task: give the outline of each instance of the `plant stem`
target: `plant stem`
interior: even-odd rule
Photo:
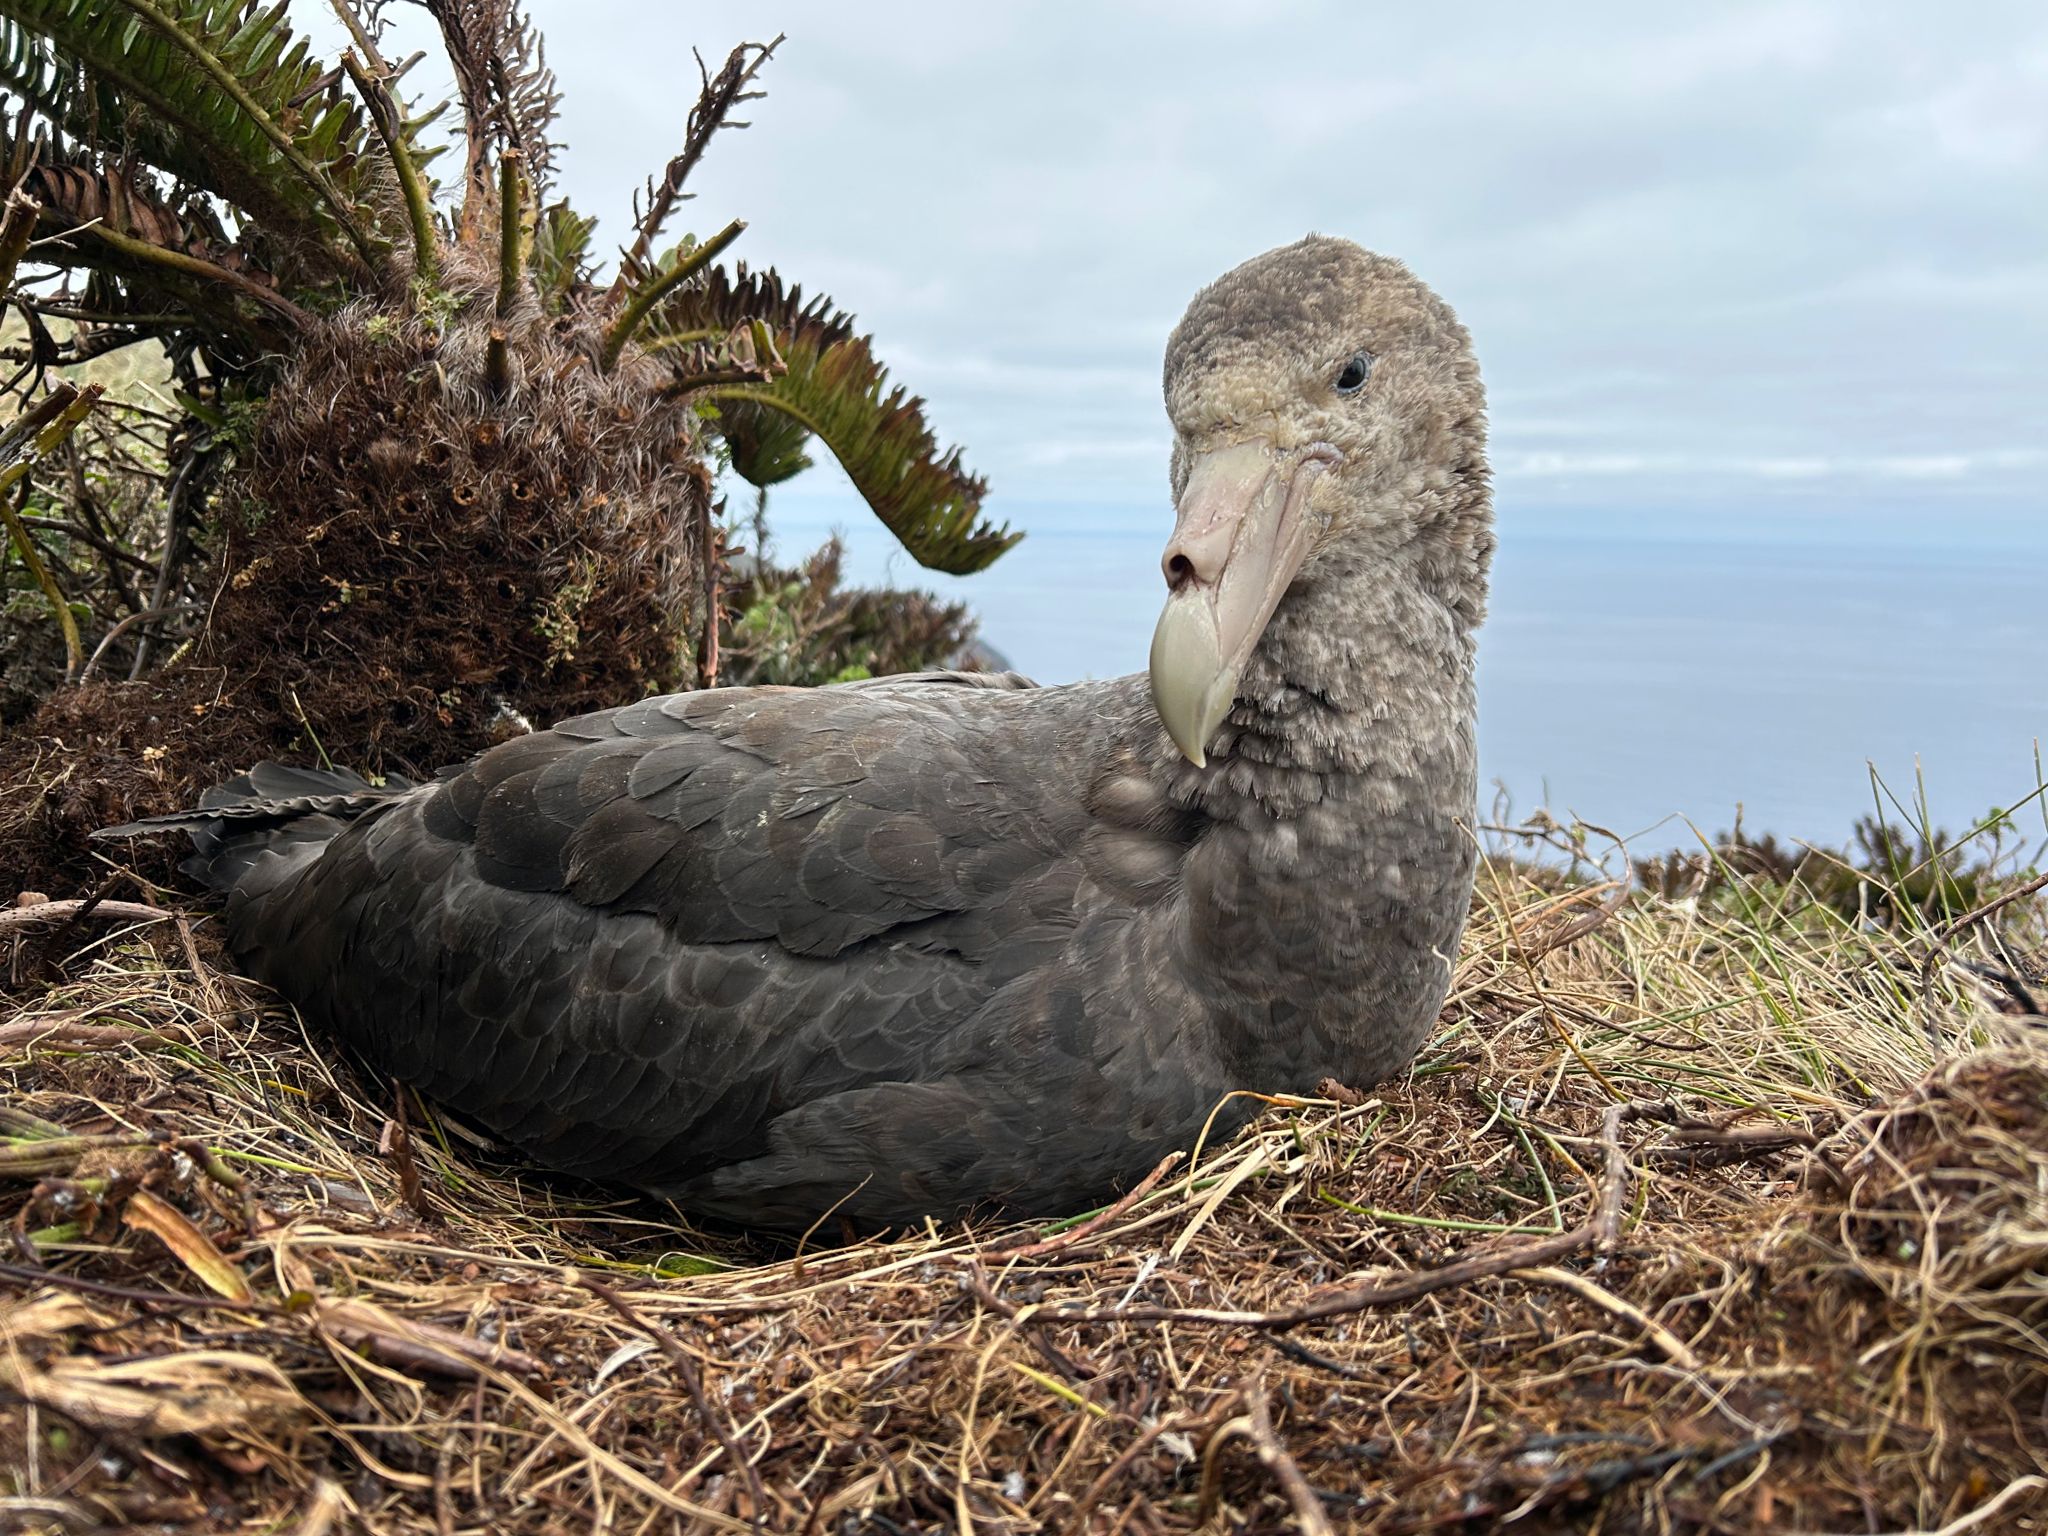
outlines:
[[[699,387],[708,389],[713,399],[733,399],[747,401],[774,409],[790,417],[822,440],[829,441],[820,423],[811,415],[790,401],[768,390],[744,384],[732,385],[714,381]]]
[[[101,222],[87,226],[84,231],[124,256],[227,285],[298,324],[309,324],[313,317],[306,310],[241,274],[194,256],[114,231]]]
[[[25,417],[0,434],[0,514],[24,564],[47,599],[62,633],[67,658],[66,681],[75,680],[85,661],[81,638],[66,599],[39,554],[13,503],[12,489],[24,480],[35,462],[61,444],[98,403],[103,387],[95,383],[82,391],[63,383]]]
[[[520,185],[524,156],[520,150],[508,148],[501,154],[499,167],[500,221],[499,280],[495,314],[501,320],[508,318],[516,301],[522,273],[523,218]]]
[[[702,390],[725,390],[738,385],[771,383],[773,378],[758,368],[732,367],[679,378],[664,386],[660,392],[662,399],[673,399]]]
[[[197,63],[202,72],[248,116],[294,168],[309,181],[330,209],[363,260],[374,268],[377,258],[368,237],[328,177],[304,155],[289,135],[262,110],[230,69],[152,0],[121,0],[122,4]]]
[[[701,545],[699,559],[704,581],[705,612],[703,622],[703,633],[698,656],[698,682],[701,689],[716,687],[719,667],[720,578],[721,554],[719,533],[708,491],[700,496],[700,522]]]
[[[41,208],[39,204],[17,189],[7,195],[4,218],[0,220],[0,294],[12,287],[15,273],[30,244]]]
[[[149,606],[151,611],[168,611],[174,580],[187,543],[185,505],[197,468],[206,455],[202,452],[192,452],[180,463],[174,475],[166,497],[166,535]],[[133,682],[143,675],[151,649],[151,634],[145,629],[138,639],[128,678]]]
[[[601,358],[602,366],[607,370],[615,366],[626,344],[664,298],[722,253],[746,228],[744,221],[735,220],[678,261],[675,266],[653,278],[632,293],[619,317],[607,332]]]
[[[4,521],[24,565],[43,593],[62,633],[66,656],[66,681],[75,680],[84,663],[83,648],[77,625],[62,591],[45,564],[21,521],[11,496],[0,499],[0,518]],[[13,479],[19,481],[25,473],[25,466],[15,465]]]
[[[415,282],[432,284],[437,272],[437,248],[432,209],[424,182],[406,144],[403,122],[396,104],[383,81],[370,75],[352,49],[343,53],[341,63],[367,106],[371,120],[384,144],[404,196],[413,237]]]
[[[649,339],[643,346],[643,352],[652,353],[681,346],[699,344],[720,338],[726,333],[716,328],[703,328],[679,332],[666,332]]]
[[[494,313],[496,320],[487,339],[485,366],[487,387],[494,396],[502,397],[510,389],[511,373],[506,322],[516,304],[522,272],[522,214],[520,188],[521,151],[509,148],[501,154],[499,166],[499,281]]]
[[[347,29],[356,46],[375,68],[382,70],[387,67],[372,37],[348,0],[330,0],[331,7]]]

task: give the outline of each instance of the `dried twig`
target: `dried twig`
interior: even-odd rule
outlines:
[[[1668,1329],[1640,1309],[1582,1274],[1551,1266],[1543,1266],[1511,1272],[1514,1278],[1564,1289],[1640,1329],[1670,1361],[1684,1370],[1699,1370],[1702,1363],[1689,1346]]]
[[[8,193],[5,202],[4,218],[0,218],[0,295],[11,289],[17,268],[31,241],[42,206],[18,189]]]
[[[406,1106],[407,1090],[403,1083],[394,1078],[391,1082],[393,1108],[379,1139],[379,1152],[390,1159],[398,1177],[402,1201],[417,1215],[431,1218],[435,1213],[427,1197],[414,1152]]]
[[[1595,1229],[1590,1222],[1566,1232],[1519,1244],[1514,1244],[1458,1262],[1408,1274],[1387,1282],[1341,1291],[1295,1308],[1263,1311],[1144,1306],[1140,1307],[1047,1311],[1047,1322],[1099,1324],[1143,1322],[1177,1322],[1266,1329],[1286,1329],[1333,1317],[1408,1303],[1439,1291],[1453,1289],[1515,1270],[1550,1263],[1593,1246]]]
[[[623,257],[620,268],[606,299],[615,304],[633,282],[649,271],[655,244],[677,202],[687,196],[682,189],[717,132],[724,128],[741,129],[748,125],[730,118],[735,107],[758,98],[764,93],[747,89],[784,40],[780,33],[767,44],[742,43],[733,49],[715,79],[698,58],[702,90],[686,121],[684,150],[670,161],[658,183],[649,183],[646,204],[638,219],[634,241]]]
[[[1605,1157],[1604,1174],[1600,1185],[1593,1227],[1596,1247],[1602,1255],[1610,1253],[1618,1244],[1632,1183],[1630,1169],[1619,1143],[1620,1127],[1631,1106],[1614,1102],[1604,1108],[1601,1125],[1601,1141]]]
[[[703,1422],[746,1483],[753,1506],[753,1519],[757,1525],[766,1519],[771,1508],[757,1471],[720,1415],[715,1413],[706,1395],[694,1361],[669,1330],[643,1317],[616,1290],[587,1275],[578,1275],[578,1283],[600,1299],[630,1325],[653,1341],[671,1361],[686,1387]]]
[[[480,1379],[487,1366],[527,1377],[545,1376],[547,1368],[534,1356],[496,1341],[483,1340],[420,1320],[400,1317],[361,1300],[320,1300],[309,1310],[320,1331],[361,1349],[398,1368],[464,1379]]]
[[[190,504],[202,466],[210,455],[203,449],[194,449],[187,452],[175,471],[165,498],[165,538],[150,601],[152,611],[171,608],[171,596],[180,565],[190,544],[189,530],[194,520]],[[140,679],[146,668],[152,645],[152,636],[146,628],[138,640],[128,675],[131,681]]]
[[[175,920],[177,913],[138,903],[115,901],[100,901],[96,903],[86,899],[65,899],[0,909],[0,931],[15,928],[91,915],[118,921],[156,922]]]
[[[162,606],[152,607],[128,614],[112,625],[100,640],[80,671],[76,680],[82,682],[89,680],[107,652],[120,637],[136,626],[162,622],[198,611],[196,605],[188,603],[175,603]]]
[[[1967,1532],[1979,1529],[2004,1510],[2005,1506],[2023,1495],[2048,1489],[2048,1477],[2030,1474],[2018,1477],[1988,1500],[1935,1530],[1904,1532],[1899,1536],[1963,1536]]]
[[[1302,1530],[1308,1536],[1334,1536],[1334,1530],[1315,1491],[1309,1484],[1276,1432],[1263,1379],[1256,1379],[1247,1390],[1249,1436],[1260,1460],[1278,1481],[1293,1505]]]
[[[1166,1155],[1142,1180],[1109,1206],[1079,1225],[1045,1239],[1015,1247],[994,1249],[977,1256],[983,1263],[996,1263],[1041,1257],[1077,1246],[1116,1222],[1132,1207],[1156,1189],[1165,1176],[1184,1159],[1185,1154],[1177,1150]]]
[[[54,1020],[30,1018],[12,1021],[0,1027],[0,1050],[9,1049],[25,1044],[45,1044],[57,1047],[96,1049],[136,1043],[148,1043],[162,1039],[162,1035],[121,1025],[98,1025],[76,1020]]]
[[[1412,1302],[1423,1296],[1505,1274],[1513,1270],[1540,1267],[1594,1246],[1612,1247],[1617,1239],[1629,1187],[1627,1158],[1619,1143],[1619,1127],[1625,1120],[1668,1117],[1676,1112],[1664,1104],[1610,1104],[1603,1115],[1602,1140],[1607,1153],[1605,1171],[1596,1191],[1595,1216],[1570,1231],[1498,1248],[1462,1261],[1406,1275],[1394,1280],[1340,1292],[1294,1308],[1276,1311],[1231,1311],[1218,1309],[1147,1307],[1048,1311],[1047,1321],[1090,1324],[1171,1321],[1282,1330],[1322,1319]]]
[[[1216,1411],[1203,1420],[1178,1421],[1164,1417],[1146,1426],[1131,1442],[1092,1482],[1074,1506],[1083,1511],[1097,1508],[1103,1495],[1124,1471],[1157,1440],[1170,1433],[1203,1439],[1211,1437],[1223,1421],[1229,1420],[1242,1401],[1242,1392],[1229,1395]]]
[[[261,1301],[240,1301],[119,1285],[54,1271],[0,1263],[0,1279],[27,1288],[51,1286],[77,1293],[173,1311],[210,1312],[283,1316],[287,1309]]]
[[[1045,1319],[1037,1306],[1019,1307],[997,1294],[978,1271],[970,1271],[962,1276],[961,1283],[982,1305],[1011,1321],[1056,1371],[1072,1381],[1081,1382],[1099,1374],[1095,1367],[1080,1365],[1058,1349],[1044,1334]]]
[[[2048,888],[2048,872],[2044,872],[1999,895],[1945,924],[1933,934],[1931,942],[1938,948],[1963,930],[1988,919],[2007,907],[2036,893]]]

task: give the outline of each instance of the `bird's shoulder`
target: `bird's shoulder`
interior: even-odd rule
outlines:
[[[469,875],[505,889],[559,893],[590,909],[651,912],[694,943],[773,938],[798,953],[832,954],[898,926],[999,905],[1069,854],[1090,819],[1085,782],[1050,767],[1090,755],[1103,712],[1069,690],[1037,690],[1015,677],[938,674],[823,688],[735,688],[662,696],[569,720],[494,748],[433,786],[414,822],[416,834],[467,845]],[[407,834],[392,829],[393,854]]]

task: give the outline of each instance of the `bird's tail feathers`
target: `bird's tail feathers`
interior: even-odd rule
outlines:
[[[179,866],[184,872],[215,891],[228,892],[254,885],[269,886],[315,855],[350,823],[387,805],[414,786],[411,781],[393,774],[380,787],[349,770],[300,768],[267,762],[201,794],[198,807],[97,830],[96,839],[129,838],[182,830],[190,834],[195,852]]]

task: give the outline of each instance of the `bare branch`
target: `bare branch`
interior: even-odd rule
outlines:
[[[676,203],[685,199],[684,185],[720,128],[744,128],[746,124],[731,120],[731,112],[742,103],[759,99],[764,93],[747,89],[784,39],[780,33],[768,44],[743,43],[733,49],[715,78],[705,71],[700,56],[699,67],[703,83],[699,98],[687,118],[683,151],[670,161],[658,183],[650,181],[644,211],[636,211],[636,237],[631,247],[624,252],[620,271],[607,295],[607,302],[616,302],[650,269],[655,244]]]
[[[465,119],[465,188],[458,228],[462,239],[475,238],[491,194],[488,158],[492,147],[521,154],[539,202],[551,183],[554,152],[561,146],[548,137],[561,100],[556,78],[546,62],[543,40],[514,0],[416,0],[438,23],[454,73]]]

